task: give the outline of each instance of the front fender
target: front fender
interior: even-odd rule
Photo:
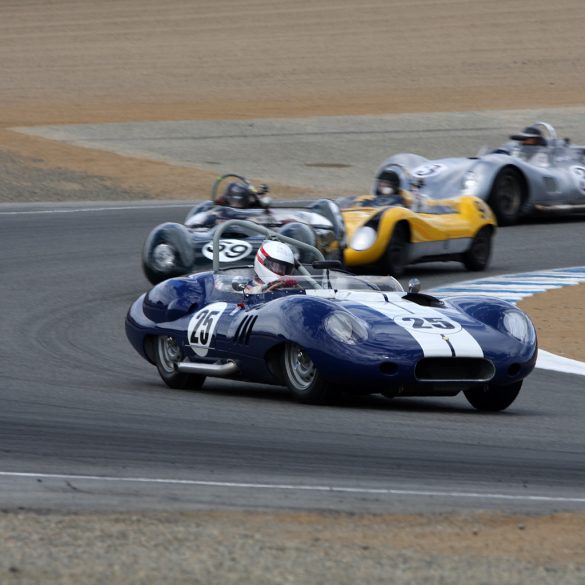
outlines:
[[[490,154],[476,160],[474,164],[469,168],[468,172],[472,172],[476,177],[476,183],[474,188],[460,191],[462,195],[473,195],[487,201],[491,194],[496,176],[505,168],[509,167],[514,169],[526,183],[526,176],[520,165],[515,163],[514,159],[508,155],[500,154]]]
[[[378,214],[373,216],[366,222],[362,225],[372,225],[377,232],[377,236],[373,245],[369,248],[365,250],[356,250],[348,246],[344,252],[344,261],[347,266],[358,266],[376,263],[385,254],[393,232],[396,225],[400,222],[407,222],[410,234],[411,227],[415,218],[416,214],[409,209],[404,207],[392,207],[384,210]]]
[[[160,225],[153,229],[147,237],[143,247],[142,262],[145,274],[150,282],[155,284],[167,278],[187,273],[193,266],[195,258],[195,253],[190,230],[182,224],[168,222]],[[161,244],[167,244],[175,253],[174,262],[170,265],[161,265],[156,261],[155,250]]]

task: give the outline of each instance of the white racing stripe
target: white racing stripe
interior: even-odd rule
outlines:
[[[403,298],[403,293],[389,292],[385,293],[343,290],[337,291],[328,289],[326,290],[308,290],[306,295],[353,302],[366,306],[380,313],[404,329],[415,339],[422,349],[425,357],[469,357],[480,358],[484,357],[481,347],[472,335],[457,323],[439,311],[429,307],[423,307]]]
[[[490,500],[504,500],[585,504],[585,497],[547,496],[532,494],[508,494],[489,492],[484,493],[446,490],[411,490],[407,489],[352,487],[326,485],[276,484],[244,482],[229,482],[164,478],[124,477],[48,473],[16,472],[6,472],[0,471],[0,477],[73,480],[82,481],[92,481],[178,485],[226,488],[241,488],[300,491],[311,492],[323,492],[357,494],[394,495],[420,497],[468,498]]]
[[[385,315],[409,332],[422,348],[425,357],[471,357],[482,358],[484,355],[480,345],[471,334],[454,321],[440,312],[430,307],[423,307],[409,301],[401,299],[399,301],[387,303],[376,303],[368,304],[371,308]]]

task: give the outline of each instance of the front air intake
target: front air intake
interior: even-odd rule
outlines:
[[[489,360],[482,358],[462,358],[455,357],[451,358],[424,358],[419,361],[415,369],[415,375],[418,381],[425,382],[487,382],[492,379],[495,373],[495,367]]]

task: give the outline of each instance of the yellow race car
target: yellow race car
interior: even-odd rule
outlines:
[[[372,194],[345,198],[338,201],[345,222],[347,246],[344,251],[344,264],[354,270],[362,266],[395,276],[400,276],[407,265],[421,262],[442,261],[458,261],[463,263],[468,270],[481,271],[487,267],[491,255],[492,239],[496,229],[496,219],[488,205],[482,200],[474,196],[465,196],[450,200],[446,199],[440,200],[422,199],[417,190],[409,191],[400,190],[386,194]]]

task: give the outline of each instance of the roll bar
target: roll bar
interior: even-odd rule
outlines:
[[[296,247],[312,253],[316,260],[324,261],[324,255],[315,247],[290,237],[285,236],[263,226],[249,221],[236,219],[229,220],[219,225],[216,230],[213,237],[213,272],[220,270],[219,251],[219,242],[223,233],[233,226],[239,226],[266,236],[269,239],[273,239],[288,243]],[[301,265],[298,269],[303,274],[311,274]]]

